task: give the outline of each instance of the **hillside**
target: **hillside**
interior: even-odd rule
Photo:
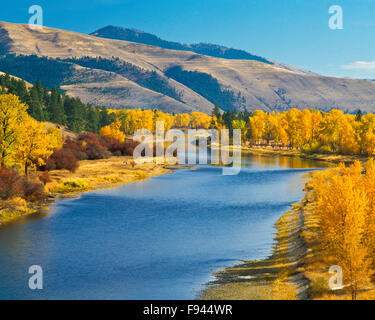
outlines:
[[[332,108],[339,108],[348,112],[353,112],[360,108],[365,111],[375,111],[375,83],[367,80],[344,79],[322,76],[285,67],[277,63],[267,63],[251,60],[218,58],[200,54],[191,51],[175,50],[128,41],[110,39],[44,27],[43,30],[30,30],[27,25],[0,22],[0,52],[8,55],[0,60],[0,71],[6,71],[33,83],[38,78],[49,87],[58,85],[70,95],[80,97],[83,102],[115,108],[134,107],[152,108],[156,107],[169,112],[189,112],[194,110],[210,113],[215,103],[225,110],[232,109],[241,109],[286,110],[292,107],[328,110]]]

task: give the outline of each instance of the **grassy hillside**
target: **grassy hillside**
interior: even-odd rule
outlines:
[[[27,65],[27,70],[33,70],[46,78],[43,84],[58,85],[70,95],[80,97],[84,103],[90,103],[94,105],[105,105],[112,108],[137,107],[148,109],[158,108],[168,112],[185,112],[198,111],[210,113],[216,103],[222,110],[238,109],[276,111],[288,110],[292,108],[314,108],[326,111],[335,108],[351,113],[359,109],[369,112],[374,111],[375,85],[374,81],[327,77],[299,71],[293,67],[285,68],[279,63],[270,64],[252,60],[215,58],[190,51],[174,50],[127,41],[115,40],[44,27],[43,30],[31,30],[25,25],[0,22],[0,45],[7,54],[28,55],[37,55],[32,64]],[[8,71],[29,81],[33,80],[34,72],[30,73],[15,62],[14,71],[2,69],[9,66],[3,64],[0,71]]]

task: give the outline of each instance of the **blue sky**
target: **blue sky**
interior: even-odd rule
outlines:
[[[143,30],[159,36],[164,39],[186,43],[209,42],[246,50],[254,54],[307,69],[321,74],[344,77],[368,78],[375,79],[375,0],[173,0],[66,0],[62,1],[40,0],[15,0],[2,3],[0,14],[0,20],[10,22],[27,23],[29,18],[28,9],[31,5],[38,4],[44,9],[44,25],[84,33],[89,33],[108,24]],[[343,30],[331,30],[328,25],[329,16],[328,10],[331,5],[340,5],[343,9]]]

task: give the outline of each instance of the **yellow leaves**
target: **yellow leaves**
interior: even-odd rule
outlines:
[[[117,121],[120,125],[119,129],[128,134],[134,134],[134,132],[140,129],[145,129],[155,133],[156,127],[156,122],[164,122],[164,130],[167,131],[173,127],[178,128],[201,128],[208,129],[210,126],[212,121],[212,117],[206,114],[199,112],[193,112],[190,114],[185,113],[174,115],[157,110],[151,110],[132,109],[128,110],[121,110],[121,112],[117,112]],[[105,127],[103,129],[103,136],[110,135],[110,129]]]
[[[173,126],[174,122],[174,117],[171,115],[167,113],[161,112],[163,111],[156,110],[154,113],[153,126],[152,131],[155,132],[156,128],[156,123],[157,121],[161,122],[160,121],[164,123],[164,130],[167,131]]]
[[[40,123],[27,115],[26,111],[28,107],[20,101],[17,96],[10,94],[5,95],[0,95],[0,164],[4,166],[7,165],[11,166],[16,165],[21,166],[27,175],[28,168],[37,166],[44,165],[46,160],[52,153],[54,149],[62,148],[63,140],[59,130],[53,127],[46,129],[45,123]]]
[[[344,282],[348,284],[354,295],[359,287],[367,284],[372,273],[370,266],[373,262],[375,243],[375,214],[374,210],[375,204],[375,184],[374,180],[375,176],[375,167],[374,162],[371,158],[367,164],[366,174],[363,174],[363,166],[359,161],[355,161],[349,168],[341,163],[337,171],[333,171],[329,170],[331,174],[319,174],[314,177],[312,182],[314,186],[316,199],[313,211],[318,215],[320,221],[321,239],[322,243],[331,255],[336,259],[336,263],[342,267],[344,272]]]
[[[29,173],[27,168],[44,165],[47,158],[52,154],[54,150],[62,147],[62,138],[60,132],[55,128],[49,128],[47,131],[45,123],[40,123],[29,116],[26,116],[20,127],[18,138],[18,142],[15,147],[16,162],[24,168],[25,174]]]
[[[188,128],[190,124],[191,119],[189,114],[185,113],[181,113],[183,114],[177,114],[174,119],[174,126],[177,128]]]
[[[47,133],[49,136],[50,142],[52,145],[54,149],[58,150],[62,148],[63,146],[63,138],[59,130],[55,127],[51,127],[47,129]]]
[[[242,142],[246,144],[246,140],[251,139],[253,143],[258,144],[280,145],[287,147],[296,148],[306,153],[323,153],[360,154],[375,155],[375,114],[365,114],[359,121],[354,115],[346,114],[340,110],[333,109],[329,112],[323,112],[312,109],[300,110],[292,107],[290,110],[279,113],[273,112],[265,112],[261,110],[255,110],[252,115],[245,121],[244,117],[229,113],[222,117],[215,113],[211,116],[200,112],[196,112],[173,115],[157,110],[144,110],[138,109],[114,111],[120,124],[119,130],[127,134],[132,134],[139,129],[145,129],[155,133],[156,121],[163,121],[165,131],[173,127],[178,128],[215,128],[220,130],[231,124],[233,128],[242,130]],[[105,137],[112,134],[110,128],[106,128],[102,130]]]
[[[27,107],[25,104],[21,103],[18,97],[12,94],[5,94],[0,96],[0,165],[5,166],[11,161],[14,154],[14,148],[18,138],[19,132],[22,128],[20,125],[24,119],[27,115],[26,111]]]
[[[111,124],[100,129],[100,135],[104,137],[111,138],[116,140],[122,142],[125,140],[125,135],[120,129],[121,125],[122,124],[118,121]]]
[[[199,112],[192,112],[191,115],[191,124],[192,128],[199,128],[208,129],[210,126],[212,119],[211,117],[206,114]]]
[[[359,147],[358,143],[356,139],[356,133],[354,127],[353,129],[353,124],[354,120],[350,121],[347,116],[343,121],[342,125],[340,128],[340,152],[344,154],[358,154],[359,152]]]
[[[253,115],[250,119],[250,124],[252,135],[253,140],[256,142],[262,138],[264,134],[266,121],[266,113],[260,110],[256,110]]]
[[[272,112],[268,113],[258,110],[256,110],[250,118],[251,137],[254,143],[265,141],[269,143],[270,141],[280,143],[284,146],[290,146],[309,153],[317,152],[324,153],[359,154],[375,155],[375,114],[367,114],[362,117],[362,122],[356,120],[356,116],[349,114],[344,114],[343,111],[334,109],[327,113],[308,109],[300,110],[293,108],[289,110],[281,113]]]
[[[134,134],[135,131],[139,129],[146,129],[150,131],[152,131],[154,126],[153,121],[154,116],[154,112],[151,110],[132,109],[130,110],[125,110],[125,113],[123,115],[124,120],[122,124],[121,124],[124,131],[128,134]]]

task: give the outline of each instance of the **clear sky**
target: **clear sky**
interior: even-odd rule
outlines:
[[[113,25],[137,29],[155,34],[164,39],[186,43],[210,42],[244,50],[270,59],[304,68],[325,75],[375,79],[375,0],[163,0],[16,0],[12,1],[1,1],[0,20],[10,22],[27,23],[30,16],[28,9],[31,5],[38,4],[43,8],[44,25],[84,33],[90,33],[103,26]],[[343,30],[330,30],[328,22],[331,15],[328,11],[332,5],[340,5],[343,10]]]

